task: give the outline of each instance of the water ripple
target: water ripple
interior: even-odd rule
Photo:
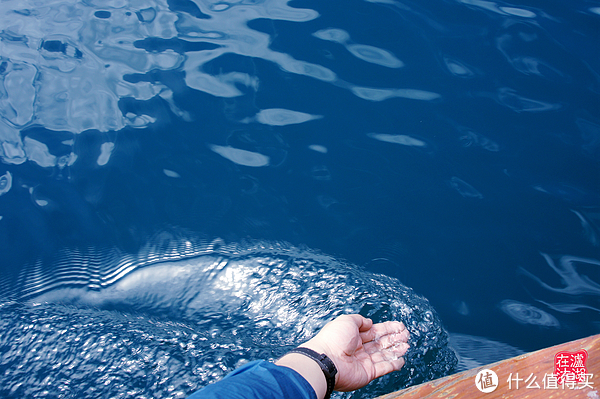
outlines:
[[[563,314],[570,314],[582,312],[590,312],[596,315],[600,312],[598,302],[600,295],[600,279],[598,279],[600,264],[599,260],[567,255],[557,257],[546,254],[542,254],[548,265],[558,278],[561,284],[557,285],[546,282],[554,277],[537,275],[520,267],[519,272],[522,277],[522,282],[534,298],[548,307]]]
[[[349,33],[341,29],[330,28],[315,32],[313,35],[318,38],[339,43],[345,46],[348,51],[356,57],[367,62],[391,68],[400,68],[404,66],[403,62],[397,59],[395,55],[388,51],[374,46],[364,44],[350,43],[350,37]]]
[[[505,300],[500,303],[500,309],[517,322],[523,324],[530,324],[545,327],[552,327],[556,328],[560,327],[560,323],[554,316],[532,305],[527,304],[512,300]]]
[[[260,241],[228,245],[219,240],[211,242],[171,241],[168,235],[161,235],[136,258],[113,252],[65,253],[52,269],[35,264],[21,275],[21,290],[12,294],[18,301],[3,300],[0,304],[3,362],[11,371],[0,376],[0,393],[4,396],[31,395],[48,398],[64,389],[80,397],[108,396],[127,397],[180,397],[222,376],[243,362],[258,358],[272,359],[310,337],[332,317],[346,312],[360,312],[377,320],[402,320],[411,332],[411,347],[404,370],[379,380],[363,391],[345,397],[368,397],[445,374],[455,365],[456,359],[447,345],[447,336],[438,317],[427,301],[392,278],[368,273],[329,256],[285,244]]]

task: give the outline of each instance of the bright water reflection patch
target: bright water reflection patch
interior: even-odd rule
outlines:
[[[264,242],[230,245],[217,241],[210,243],[193,243],[189,240],[169,241],[168,235],[162,235],[136,257],[119,255],[118,251],[68,253],[51,268],[40,270],[35,266],[23,273],[21,290],[12,294],[19,301],[3,300],[0,304],[1,328],[0,349],[7,372],[0,375],[0,395],[50,397],[63,392],[79,397],[117,396],[122,398],[157,397],[179,398],[224,375],[242,363],[255,359],[273,359],[315,334],[326,322],[342,313],[359,312],[377,321],[402,320],[411,332],[410,349],[403,370],[381,379],[360,391],[338,397],[366,398],[446,374],[457,363],[454,354],[447,346],[447,336],[436,313],[426,300],[395,279],[369,273],[328,256],[283,244]]]
[[[532,305],[527,304],[512,300],[503,300],[500,305],[501,310],[505,312],[509,316],[519,323],[524,324],[530,324],[545,327],[553,327],[557,328],[561,326],[556,318],[550,314]]]
[[[503,15],[511,15],[520,17],[525,18],[534,18],[537,16],[534,12],[524,9],[520,8],[500,6],[495,2],[484,0],[460,0],[463,4],[471,5],[477,7]]]
[[[454,189],[462,196],[465,198],[469,198],[482,199],[483,195],[476,189],[471,185],[463,180],[455,176],[454,176],[449,180],[448,184]]]
[[[426,143],[418,139],[411,137],[407,135],[397,135],[378,133],[371,133],[367,135],[374,139],[385,142],[409,146],[423,147],[427,145]]]
[[[438,99],[441,97],[439,94],[427,91],[415,89],[390,89],[386,88],[384,89],[364,87],[357,87],[359,86],[350,88],[352,92],[359,97],[371,101],[383,101],[394,97],[412,99],[416,100],[429,101]]]
[[[323,118],[319,115],[313,115],[301,112],[283,109],[263,109],[255,116],[254,120],[263,124],[275,126],[282,126],[294,124],[298,124],[313,120]],[[247,122],[253,121],[250,118]]]
[[[555,275],[545,273],[538,276],[522,267],[519,271],[522,276],[522,283],[534,298],[552,310],[565,314],[575,314],[583,312],[593,315],[589,322],[594,323],[600,313],[600,277],[600,261],[593,259],[564,255],[559,257],[542,254],[548,265]],[[547,281],[554,277],[559,277],[560,284],[547,283]]]
[[[233,162],[239,165],[245,166],[256,167],[269,166],[269,157],[259,153],[227,146],[211,145],[209,147],[216,153]]]
[[[271,50],[269,35],[248,27],[248,22],[262,18],[299,22],[311,21],[320,15],[314,10],[291,7],[283,0],[248,5],[235,3],[197,4],[197,14],[180,11],[163,0],[134,3],[46,2],[42,7],[32,1],[4,1],[0,10],[0,23],[4,28],[2,32],[0,118],[0,156],[4,163],[19,164],[29,159],[44,167],[56,166],[58,160],[43,144],[28,150],[19,131],[32,126],[41,126],[49,130],[79,133],[88,130],[117,131],[127,126],[142,128],[154,123],[157,119],[141,110],[125,112],[119,103],[125,99],[144,101],[159,97],[166,102],[173,113],[186,121],[190,120],[189,113],[176,104],[171,87],[157,79],[138,78],[154,71],[183,70],[186,87],[218,97],[228,98],[242,96],[246,91],[259,91],[260,78],[252,73],[236,70],[210,73],[210,65],[231,54],[243,57],[263,59],[290,73],[306,76],[350,90],[359,97],[371,101],[380,101],[395,97],[423,100],[432,100],[440,97],[437,93],[411,88],[364,88],[339,79],[335,72],[322,65],[294,58],[288,54]],[[348,32],[338,29],[319,30],[315,36],[343,44],[356,57],[367,62],[391,68],[400,68],[405,64],[388,51],[371,45],[351,43]],[[264,110],[255,117],[258,122],[277,126],[319,118],[313,114],[310,119],[301,114],[274,114]]]
[[[331,258],[322,262],[310,251],[239,246],[241,253],[203,249],[184,239],[133,256],[151,232],[173,225],[213,237],[250,237],[310,244],[411,283],[438,305],[448,323],[527,348],[531,330],[548,331],[547,344],[598,332],[598,248],[600,240],[597,180],[600,143],[598,59],[594,55],[598,9],[588,1],[548,2],[537,7],[484,0],[409,3],[392,0],[354,0],[340,8],[326,2],[303,3],[287,1],[135,0],[10,0],[0,2],[0,295],[16,294],[18,302],[3,302],[1,340],[15,364],[27,364],[0,383],[19,398],[48,389],[113,389],[117,397],[133,375],[132,396],[178,397],[253,356],[276,356],[239,331],[260,331],[256,342],[270,342],[271,334],[298,340],[343,308],[339,292],[376,317],[405,317],[400,303],[427,310],[407,288]],[[429,354],[415,354],[406,379],[391,380],[395,388],[420,379]],[[306,300],[297,278],[317,264],[324,281],[306,280],[301,287],[317,296]],[[298,309],[316,316],[317,323],[297,332],[290,326],[303,317]],[[285,297],[299,300],[276,311],[262,294]],[[22,301],[43,295],[56,302],[31,306]],[[444,334],[435,342],[436,316],[427,338],[444,349]],[[242,311],[260,318],[266,324],[247,324]],[[444,367],[453,361],[440,349],[438,359]],[[471,292],[484,281],[495,281],[488,289]],[[229,306],[202,293],[229,298]],[[312,302],[328,308],[321,313],[310,307]],[[428,317],[423,312],[416,314],[417,325]],[[20,383],[33,375],[40,384]],[[538,256],[560,250],[562,255]],[[478,339],[462,341],[477,346]]]
[[[12,185],[12,177],[11,173],[7,171],[4,175],[0,176],[0,195],[2,195],[6,193],[11,189]]]
[[[345,30],[331,28],[318,31],[314,33],[314,36],[324,40],[330,40],[345,45],[348,51],[358,58],[371,63],[391,68],[399,68],[405,65],[404,63],[398,59],[389,51],[372,46],[363,44],[349,43],[350,35]]]

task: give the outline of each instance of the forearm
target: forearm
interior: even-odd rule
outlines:
[[[315,337],[301,345],[300,353],[288,353],[274,363],[263,361],[254,361],[233,371],[220,382],[207,386],[194,394],[189,398],[228,398],[247,399],[249,394],[253,397],[280,399],[324,399],[329,390],[350,391],[363,387],[374,379],[400,368],[404,365],[404,355],[408,349],[409,333],[401,322],[390,321],[373,325],[372,321],[359,315],[345,315],[337,318],[325,326]]]
[[[325,397],[327,386],[325,377],[319,365],[313,360],[301,354],[295,353],[291,353],[284,356],[275,362],[276,365],[290,368],[299,373],[313,388],[318,399],[322,399]]]
[[[235,370],[218,382],[208,385],[190,396],[188,399],[248,399],[252,398],[259,399],[322,399],[315,396],[314,389],[305,378],[296,371],[286,367],[282,367],[266,361],[253,361]]]

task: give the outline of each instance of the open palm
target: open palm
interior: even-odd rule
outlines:
[[[408,349],[409,332],[401,322],[391,321],[375,324],[370,320],[359,315],[358,314],[340,316],[325,326],[317,335],[302,346],[310,348],[320,353],[325,353],[336,365],[337,371],[335,389],[339,391],[349,391],[361,388],[376,378],[401,368],[404,364],[403,356]]]

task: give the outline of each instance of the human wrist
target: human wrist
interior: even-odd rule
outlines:
[[[320,366],[312,359],[300,353],[289,353],[286,354],[275,362],[276,365],[289,368],[300,374],[312,387],[315,392],[317,399],[322,399],[325,397],[327,390],[327,381]]]
[[[338,371],[335,376],[335,382],[336,384],[340,376],[339,371],[339,366],[336,361],[336,359],[334,355],[327,345],[320,342],[317,336],[299,346],[301,347],[310,349],[320,354],[325,354],[333,363]]]

